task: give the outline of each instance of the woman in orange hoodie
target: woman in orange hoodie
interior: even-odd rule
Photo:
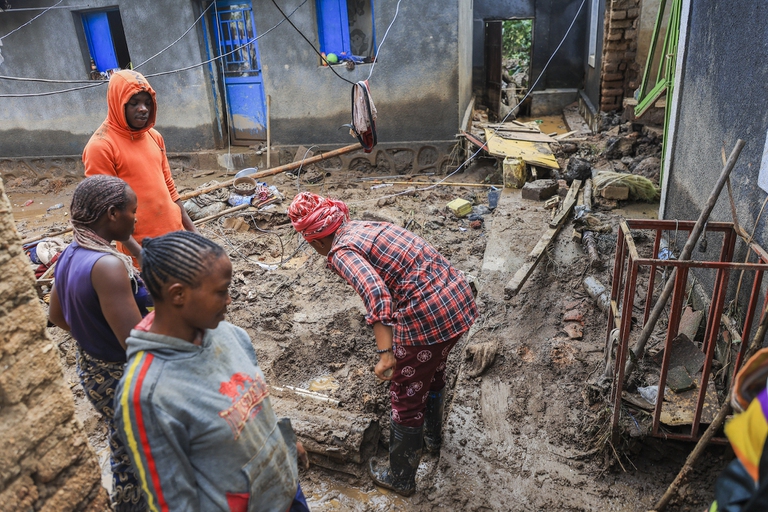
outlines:
[[[107,90],[108,115],[106,119],[93,135],[85,147],[82,157],[86,176],[101,174],[116,176],[127,182],[135,192],[138,199],[137,222],[133,236],[126,242],[118,244],[118,250],[132,257],[136,266],[141,250],[141,242],[144,237],[156,237],[173,231],[184,230],[198,232],[184,209],[172,177],[163,138],[153,127],[156,120],[157,105],[155,92],[142,74],[131,70],[122,70],[112,75]]]

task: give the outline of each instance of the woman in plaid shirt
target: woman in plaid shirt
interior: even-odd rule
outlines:
[[[422,238],[393,224],[350,220],[347,205],[305,191],[295,197],[287,212],[294,227],[318,253],[327,257],[327,265],[355,288],[365,304],[367,323],[373,327],[379,359],[374,371],[381,380],[389,380],[392,410],[388,467],[379,468],[375,460],[371,461],[370,474],[377,484],[407,496],[416,492],[415,477],[423,448],[435,453],[440,450],[446,361],[449,353],[461,336],[468,331],[478,314],[471,290],[463,275]]]

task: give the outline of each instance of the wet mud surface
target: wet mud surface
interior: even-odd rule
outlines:
[[[321,447],[336,435],[340,446],[358,445],[342,438],[369,420],[375,427],[373,439],[359,432],[360,464],[313,453],[313,467],[299,475],[312,511],[460,510],[475,511],[506,510],[641,511],[650,509],[676,475],[693,445],[657,439],[630,439],[615,447],[600,441],[608,421],[608,401],[588,396],[586,382],[601,366],[607,318],[594,305],[580,285],[587,265],[581,248],[571,241],[570,221],[516,298],[505,301],[503,287],[540,238],[551,215],[542,203],[520,199],[519,192],[509,192],[477,230],[451,214],[444,205],[458,196],[487,207],[486,187],[443,187],[390,197],[407,189],[406,185],[374,189],[361,179],[371,174],[348,172],[323,177],[318,184],[301,183],[301,188],[347,201],[353,219],[390,220],[423,236],[461,270],[477,281],[480,317],[470,333],[451,353],[444,444],[440,455],[422,458],[417,494],[407,499],[373,486],[366,473],[368,455],[387,453],[389,399],[387,384],[377,382],[372,370],[376,360],[373,332],[365,323],[362,301],[344,281],[326,268],[324,258],[298,239],[284,213],[287,201],[265,212],[242,214],[250,229],[244,232],[224,228],[218,220],[204,225],[201,232],[226,248],[234,267],[228,320],[248,331],[270,386],[310,390],[342,405],[289,392],[279,412],[302,417],[302,427],[311,432]],[[66,182],[59,190],[48,190],[49,184],[6,184],[22,238],[67,226],[66,210],[75,184]],[[726,448],[712,446],[668,510],[704,510],[713,498],[714,479],[732,456]],[[86,400],[76,377],[73,340],[59,328],[50,328],[77,404],[77,411],[103,464],[107,458],[105,429]],[[490,367],[479,376],[469,377],[465,347],[486,342],[497,343],[499,351]],[[490,160],[479,160],[459,181],[500,183],[500,173]],[[576,309],[583,316],[583,335],[580,340],[567,336],[563,314]],[[290,198],[296,193],[296,177],[281,175],[265,180]],[[609,284],[612,254],[601,254],[608,266],[595,276]],[[654,216],[655,206],[629,207],[632,215]],[[605,211],[602,218],[615,228],[623,212]],[[180,174],[176,179],[180,189],[201,184]],[[337,432],[321,426],[324,419],[338,422]],[[487,253],[503,263],[483,266]],[[46,210],[57,203],[65,203],[66,208]],[[612,250],[611,239],[603,245]]]

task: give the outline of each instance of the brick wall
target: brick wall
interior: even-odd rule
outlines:
[[[640,70],[636,63],[637,41],[637,24],[640,13],[640,0],[607,0],[604,22],[604,37],[601,76],[600,111],[621,110],[624,97],[632,97],[635,89],[639,86]]]
[[[34,288],[34,278],[26,256],[22,253],[20,239],[10,212],[10,205],[0,179],[0,511],[85,511],[102,512],[110,509],[108,497],[101,485],[100,469],[80,423],[75,418],[73,396],[64,382],[56,348],[47,333],[45,315]]]

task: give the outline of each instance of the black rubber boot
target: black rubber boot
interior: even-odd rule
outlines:
[[[390,430],[389,467],[379,467],[376,458],[370,460],[369,473],[375,484],[394,491],[404,496],[410,496],[416,492],[416,474],[422,456],[423,426],[417,427],[409,427],[391,422]]]
[[[439,453],[442,443],[442,430],[444,407],[444,390],[438,391],[430,391],[426,402],[424,432],[424,449],[428,452],[434,454]]]

